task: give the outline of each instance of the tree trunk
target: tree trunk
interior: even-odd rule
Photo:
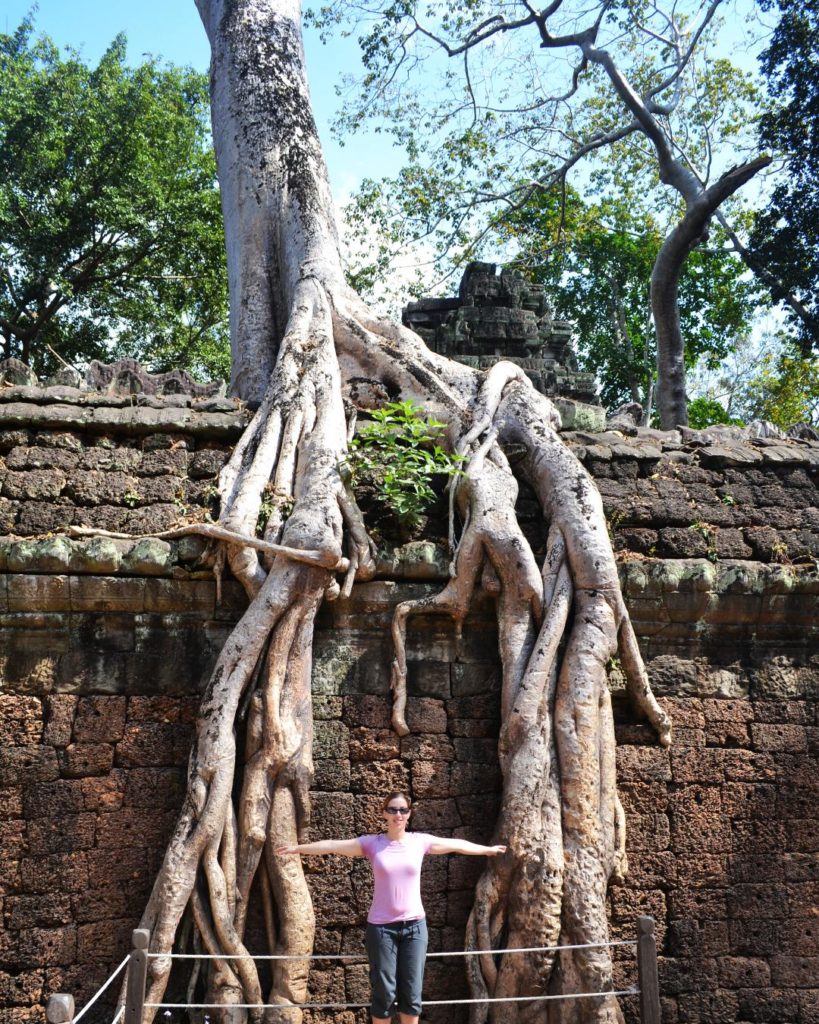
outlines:
[[[251,886],[263,902],[270,953],[306,958],[312,947],[315,920],[299,859],[274,857],[273,848],[308,836],[312,771],[311,650],[314,618],[319,605],[352,585],[373,573],[372,543],[339,471],[346,447],[345,405],[369,409],[390,395],[414,400],[447,425],[447,445],[467,459],[454,496],[464,525],[453,559],[453,578],[440,595],[396,609],[393,724],[406,734],[404,634],[407,617],[419,609],[442,612],[462,623],[477,582],[496,594],[503,680],[499,753],[505,791],[496,834],[510,850],[486,866],[467,933],[468,948],[487,951],[503,940],[508,946],[606,941],[606,885],[624,869],[622,813],[616,796],[613,727],[604,666],[619,649],[633,698],[668,743],[671,725],[651,694],[623,601],[600,500],[592,482],[555,433],[560,418],[517,367],[502,362],[484,374],[429,352],[414,333],[375,317],[344,284],[325,169],[309,105],[296,0],[197,0],[211,43],[214,130],[228,237],[235,389],[259,408],[220,477],[222,537],[254,536],[264,488],[272,491],[273,510],[265,528],[266,552],[230,540],[225,546],[232,570],[248,592],[249,606],[223,649],[204,696],[190,761],[185,802],[141,923],[151,934],[148,1002],[160,1003],[168,981],[171,951],[184,913],[189,913],[196,946],[215,956],[203,977],[206,999],[234,1022],[246,1012],[230,1005],[272,1003],[265,1020],[298,1022],[307,993],[306,960],[278,960],[267,994],[243,944]],[[605,992],[611,985],[611,961],[604,946],[568,955],[561,963],[531,955],[469,958],[470,981],[475,995],[526,996],[554,989]],[[524,451],[523,469],[539,497],[550,532],[546,564],[540,570],[514,516],[517,485],[503,450],[508,444]],[[567,1021],[613,1021],[620,1015],[612,996],[568,1002]],[[540,1004],[492,1003],[492,1020],[528,1022]],[[485,1021],[490,1007],[483,1003],[474,1016]]]
[[[681,331],[678,295],[679,283],[685,261],[692,250],[702,238],[702,231],[696,235],[687,213],[683,220],[665,240],[658,253],[651,275],[651,303],[657,340],[657,389],[656,396],[661,428],[665,430],[688,424],[687,401],[685,382],[684,340]]]
[[[684,341],[681,330],[678,297],[679,282],[685,262],[690,252],[707,237],[709,223],[720,205],[760,170],[770,163],[770,157],[764,156],[732,169],[712,185],[687,201],[685,215],[661,246],[652,271],[651,284],[651,304],[657,338],[657,381],[656,398],[662,429],[668,430],[688,423],[685,383]]]

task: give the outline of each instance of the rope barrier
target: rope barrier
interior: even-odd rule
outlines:
[[[150,958],[193,959],[203,959],[271,961],[290,960],[296,961],[313,960],[366,960],[366,954],[312,954],[308,955],[282,954],[253,955],[249,954],[232,954],[164,953],[150,952],[146,955]],[[431,952],[426,954],[426,959],[443,957],[497,955],[584,949],[626,946],[637,946],[637,940],[622,940],[618,941],[557,946],[509,948],[489,950],[474,950]]]
[[[72,1024],[76,1024],[95,1003],[128,963],[131,955],[125,957],[120,964],[84,1007],[76,1015],[73,1019]],[[116,1024],[117,1017],[113,1023],[111,1024]]]
[[[297,1003],[275,1004],[238,1004],[152,1003],[146,1002],[143,1006],[147,1009],[203,1009],[225,1010],[240,1009],[274,1009],[278,1010],[303,1009],[356,1009],[369,1007],[371,1003]],[[615,990],[594,993],[574,993],[551,995],[507,997],[491,997],[471,999],[455,999],[424,1001],[423,1007],[461,1005],[482,1003],[533,1002],[540,1001],[590,998],[600,998],[640,994],[638,988],[637,989]]]

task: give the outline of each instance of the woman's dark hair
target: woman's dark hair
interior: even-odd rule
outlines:
[[[406,793],[402,791],[393,791],[385,797],[382,803],[382,811],[386,811],[389,804],[395,799],[402,799],[406,801],[407,806],[411,809],[412,807],[412,801],[410,796]]]

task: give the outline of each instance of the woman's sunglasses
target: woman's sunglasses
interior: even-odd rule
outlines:
[[[398,814],[403,815],[407,815],[411,812],[409,807],[399,807],[389,806],[385,808],[387,813],[395,815]]]

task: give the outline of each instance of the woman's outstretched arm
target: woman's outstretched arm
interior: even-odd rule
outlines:
[[[449,839],[436,837],[428,852],[433,855],[440,854],[459,853],[469,855],[478,855],[495,856],[506,852],[506,845],[486,846],[455,838]]]
[[[275,849],[275,853],[279,856],[293,854],[320,855],[333,854],[350,857],[364,857],[364,852],[357,838],[348,840],[324,840],[288,846],[280,846]]]

